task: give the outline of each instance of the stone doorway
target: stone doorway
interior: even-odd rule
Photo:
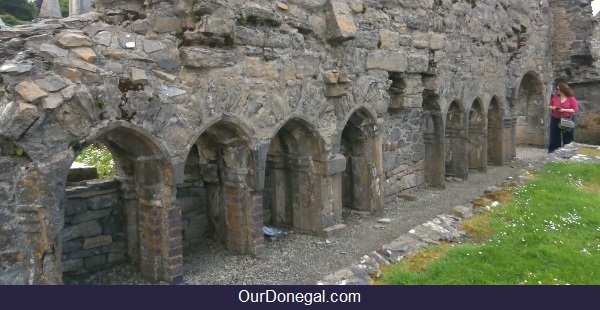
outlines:
[[[248,135],[238,126],[228,121],[221,121],[207,128],[193,145],[187,158],[184,173],[184,182],[178,185],[177,194],[177,201],[182,211],[182,235],[184,250],[190,249],[208,238],[217,240],[229,250],[239,254],[262,255],[262,195],[255,190],[255,185],[252,181],[257,169],[250,150]]]
[[[369,113],[364,110],[358,110],[352,114],[343,130],[340,145],[340,151],[346,159],[346,168],[342,174],[342,203],[343,207],[362,211],[376,212],[383,204],[383,192],[382,181],[380,177],[382,169],[381,162],[381,152],[377,145],[381,145],[376,134],[376,123]]]
[[[65,208],[65,226],[62,233],[63,256],[62,261],[63,268],[72,271],[78,267],[85,269],[125,261],[132,263],[147,280],[154,282],[164,281],[173,284],[182,282],[182,258],[180,212],[174,202],[174,186],[172,169],[158,145],[140,130],[126,125],[110,127],[91,142],[101,143],[109,149],[115,162],[117,177],[108,185],[104,184],[100,191],[107,191],[105,196],[89,196],[90,183],[86,183],[83,189],[79,183],[67,190],[67,204]],[[124,258],[118,254],[123,246],[125,250]]]
[[[485,172],[487,168],[487,141],[486,118],[483,112],[483,105],[480,99],[476,99],[473,103],[469,115],[468,147],[468,168],[471,170],[475,170]]]
[[[264,224],[290,227],[298,231],[315,234],[320,232],[322,228],[322,192],[321,185],[324,177],[318,173],[318,167],[322,151],[317,134],[304,120],[297,118],[289,121],[279,130],[272,140],[268,150],[265,174],[265,189],[263,202]]]
[[[460,178],[464,180],[468,177],[468,162],[467,139],[467,134],[464,109],[462,107],[457,101],[453,101],[450,105],[446,116],[445,139],[445,176]]]
[[[548,115],[546,106],[548,102],[544,97],[544,86],[539,76],[536,73],[530,72],[524,75],[518,87],[516,95],[516,103],[513,110],[517,121],[516,128],[516,144],[523,145],[543,147],[546,145],[545,133],[547,132],[547,126],[546,119]]]

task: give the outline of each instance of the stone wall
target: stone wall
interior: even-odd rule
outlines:
[[[361,0],[235,1],[135,1],[99,0],[92,3],[96,12],[0,30],[0,137],[25,154],[27,160],[10,152],[2,155],[2,211],[0,235],[10,232],[17,242],[0,247],[0,254],[13,257],[0,273],[2,283],[61,283],[63,254],[57,245],[65,222],[66,172],[76,153],[93,142],[104,143],[114,156],[121,185],[117,191],[124,209],[127,255],[144,276],[154,281],[182,282],[184,252],[205,237],[214,237],[233,252],[258,256],[264,253],[262,225],[283,225],[304,233],[328,235],[341,228],[343,206],[373,213],[403,194],[425,186],[443,187],[447,177],[467,178],[471,170],[485,171],[488,162],[502,165],[516,155],[516,143],[543,146],[547,141],[545,104],[553,82],[550,36],[550,7],[546,1],[490,0],[366,1]],[[21,228],[18,208],[25,203],[32,211],[32,226]],[[40,245],[34,248],[23,246],[31,237]],[[22,276],[31,268],[33,276]]]
[[[107,268],[127,261],[126,248],[126,237],[125,214],[119,196],[119,181],[97,181],[95,182],[87,182],[82,186],[67,187],[66,194],[67,199],[64,212],[65,219],[62,235],[62,262],[63,282],[66,284],[77,281],[78,277],[85,276],[93,272]]]
[[[600,68],[598,48],[598,38],[600,31],[598,27],[598,16],[592,17],[591,1],[585,0],[578,1],[551,1],[552,8],[553,32],[553,65],[556,83],[566,81],[574,91],[579,105],[580,111],[577,116],[575,141],[590,144],[600,144]]]

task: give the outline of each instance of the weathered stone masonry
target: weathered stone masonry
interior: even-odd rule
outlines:
[[[342,207],[374,212],[400,195],[428,185],[443,187],[448,177],[467,178],[470,170],[485,171],[488,164],[502,165],[515,155],[516,143],[545,146],[547,114],[544,108],[554,81],[551,50],[551,8],[547,1],[487,0],[384,1],[338,0],[253,1],[123,1],[95,0],[93,13],[0,30],[0,284],[60,284],[69,276],[124,261],[134,264],[148,280],[182,283],[183,254],[205,237],[215,238],[233,252],[258,256],[264,255],[262,225],[286,225],[300,232],[326,236],[342,228]],[[73,193],[97,190],[90,181],[81,190],[67,184],[67,172],[75,156],[90,143],[102,143],[111,151],[119,172],[107,199],[89,194],[85,201],[74,201]],[[588,0],[581,7],[591,11]]]

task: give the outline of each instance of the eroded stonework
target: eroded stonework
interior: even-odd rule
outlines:
[[[545,109],[554,81],[551,28],[554,9],[547,1],[491,0],[370,1],[352,0],[242,1],[124,1],[98,0],[93,3],[96,12],[0,30],[0,268],[0,284],[62,284],[64,274],[93,269],[105,262],[129,261],[149,280],[181,283],[184,251],[206,236],[219,239],[230,251],[258,256],[263,255],[263,225],[283,225],[304,233],[330,235],[340,228],[342,207],[373,213],[398,196],[429,185],[443,187],[446,177],[467,178],[470,169],[485,170],[488,164],[502,165],[515,155],[516,143],[545,146],[547,114]],[[75,156],[91,143],[101,143],[111,151],[119,173],[108,205],[92,208],[88,202],[73,202],[74,184],[67,184],[67,173]],[[75,236],[64,231],[85,222],[91,222]],[[592,11],[588,1],[581,1],[581,10]]]

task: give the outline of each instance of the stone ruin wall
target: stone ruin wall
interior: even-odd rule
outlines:
[[[341,207],[373,212],[411,190],[429,185],[443,187],[447,177],[467,178],[470,170],[484,171],[489,163],[502,165],[515,155],[515,143],[544,145],[546,133],[538,128],[554,81],[549,53],[549,9],[547,1],[504,0],[500,1],[421,0],[387,1],[338,0],[254,1],[121,1],[99,0],[94,3],[95,13],[0,30],[0,201],[0,284],[62,284],[63,271],[76,272],[111,257],[108,241],[125,240],[125,256],[148,280],[181,283],[184,250],[209,232],[234,253],[263,255],[262,224],[282,224],[308,234],[329,235],[342,228]],[[110,149],[117,164],[118,203],[105,205],[101,213],[86,203],[82,215],[70,215],[74,204],[65,178],[75,156],[90,143],[103,143]],[[107,213],[110,205],[122,211],[126,226],[115,235],[90,232],[68,240],[74,216]],[[75,268],[67,263],[78,245],[88,251]],[[108,218],[91,220],[106,224]]]
[[[576,1],[550,1],[552,8],[552,45],[553,55],[552,59],[555,83],[567,82],[574,91],[579,104],[580,111],[577,116],[577,122],[575,138],[576,142],[586,143],[595,145],[600,144],[600,68],[598,42],[600,31],[598,27],[598,20],[599,16],[593,17],[591,12],[590,1],[584,0]]]

